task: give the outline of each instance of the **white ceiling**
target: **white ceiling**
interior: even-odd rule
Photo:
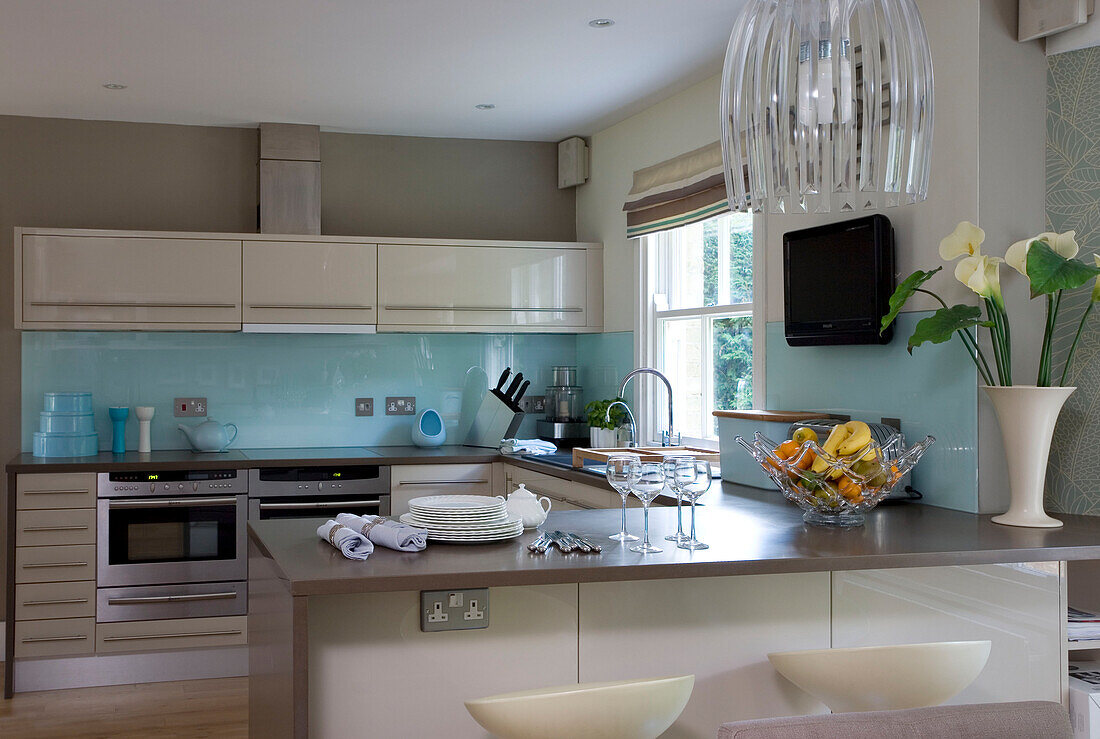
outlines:
[[[552,141],[592,133],[719,71],[731,26],[744,0],[0,0],[0,114],[218,125],[254,125],[261,121],[315,123],[324,129],[389,134]],[[589,19],[614,18],[614,27],[591,29]],[[101,85],[110,82],[125,83],[127,90],[109,91]],[[495,103],[495,111],[474,110],[477,103]]]

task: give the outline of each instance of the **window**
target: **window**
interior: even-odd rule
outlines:
[[[760,289],[754,289],[754,275],[761,273],[754,249],[754,221],[751,214],[729,213],[694,224],[643,237],[640,281],[639,342],[642,364],[660,369],[672,383],[676,429],[684,443],[712,443],[718,438],[713,410],[750,409],[762,392],[762,358],[763,302]],[[638,389],[645,440],[658,439],[668,420],[664,390],[646,380]]]

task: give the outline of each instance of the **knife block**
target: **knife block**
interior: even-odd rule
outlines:
[[[486,393],[483,399],[464,442],[468,446],[499,448],[503,438],[512,438],[518,430],[525,414],[514,411],[503,401],[490,391]]]

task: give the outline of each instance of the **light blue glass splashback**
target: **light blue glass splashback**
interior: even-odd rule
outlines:
[[[972,512],[978,511],[977,454],[977,378],[973,364],[958,341],[916,348],[911,356],[906,352],[906,341],[917,321],[931,313],[903,313],[898,320],[894,340],[887,346],[788,347],[782,321],[767,324],[766,408],[781,410],[815,410],[839,412],[866,421],[879,421],[882,417],[901,418],[903,432],[910,443],[931,434],[937,440],[913,472],[913,486],[924,495],[923,503]]]
[[[623,377],[634,368],[634,358],[633,331],[596,334],[583,334],[577,336],[578,383],[583,387],[583,398],[585,403],[617,397],[620,383]]]
[[[28,451],[38,425],[43,391],[92,390],[101,449],[111,448],[108,406],[153,405],[156,409],[151,431],[153,449],[188,448],[178,423],[195,424],[203,419],[174,419],[172,405],[174,397],[203,396],[208,399],[210,417],[239,426],[235,448],[322,446],[397,445],[410,443],[413,416],[384,416],[385,396],[416,396],[418,410],[433,407],[443,416],[450,437],[455,435],[466,371],[475,364],[485,368],[493,383],[506,365],[533,381],[529,393],[538,395],[548,383],[551,365],[577,363],[577,341],[574,335],[538,334],[436,334],[298,335],[179,332],[23,332],[22,337],[22,447]],[[375,416],[354,416],[355,397],[374,397]],[[137,448],[137,424],[132,419],[127,428],[127,448]],[[520,435],[533,438],[535,417],[525,418]]]

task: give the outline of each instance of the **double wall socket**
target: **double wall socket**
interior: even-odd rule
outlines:
[[[521,399],[520,404],[521,409],[526,413],[545,413],[546,407],[546,400],[545,396],[526,396]]]
[[[415,415],[416,411],[416,401],[415,397],[405,396],[399,397],[386,397],[385,402],[385,415]]]
[[[207,415],[207,399],[203,397],[174,398],[174,417],[203,417]]]
[[[421,632],[431,632],[487,628],[489,624],[489,593],[487,588],[461,590],[421,591]]]

